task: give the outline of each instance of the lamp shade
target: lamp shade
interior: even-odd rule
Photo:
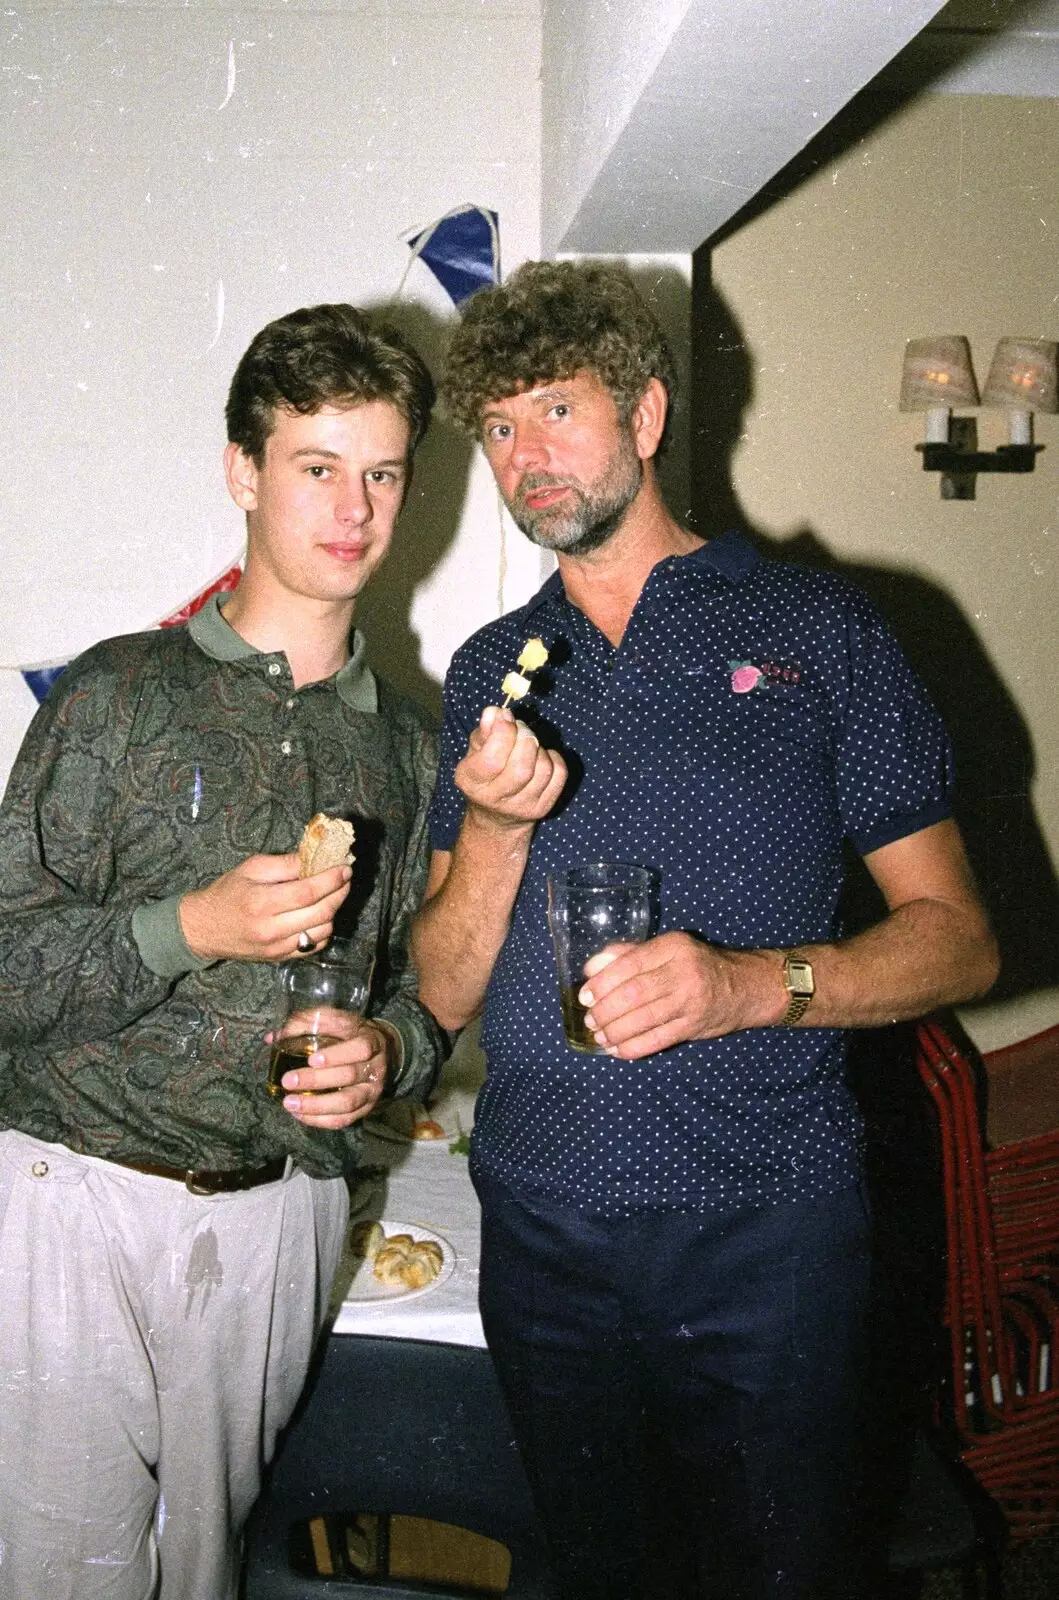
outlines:
[[[1054,413],[1059,411],[1059,395],[1057,391],[1057,353],[1059,346],[1055,341],[1005,336],[999,340],[994,353],[982,399],[985,406],[1002,407],[1013,411]]]
[[[929,411],[940,407],[949,408],[959,405],[978,405],[979,395],[973,369],[969,341],[965,336],[937,336],[908,340],[905,351],[899,408],[903,411]]]

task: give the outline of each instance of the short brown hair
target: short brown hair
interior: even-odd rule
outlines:
[[[526,262],[503,284],[478,291],[466,302],[460,324],[451,341],[440,395],[452,419],[467,432],[478,435],[483,408],[490,402],[588,368],[610,392],[625,423],[653,377],[663,382],[672,405],[676,388],[675,368],[660,325],[623,266],[595,261]]]
[[[427,429],[435,397],[434,384],[422,358],[390,325],[373,323],[365,314],[348,304],[325,304],[299,309],[267,324],[254,338],[235,370],[226,405],[227,437],[260,466],[278,409],[311,415],[327,405],[350,406],[376,401],[388,402],[407,420],[410,430],[410,452],[416,449]]]

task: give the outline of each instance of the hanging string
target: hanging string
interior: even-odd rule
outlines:
[[[507,522],[505,505],[498,488],[497,493],[497,503],[499,527],[499,558],[497,588],[497,616],[503,615],[505,608],[504,591],[508,565],[507,552]]]
[[[420,257],[440,227],[446,222],[473,210],[485,218],[488,228],[496,282],[500,281],[500,252],[499,233],[495,217],[487,208],[466,203],[452,209],[423,229],[410,230],[404,237],[409,246],[409,256],[396,288],[388,303],[394,305],[401,296],[413,265]],[[505,588],[508,569],[508,534],[504,503],[497,490],[497,501],[499,532],[499,553],[496,592],[497,615],[503,615],[505,608]]]

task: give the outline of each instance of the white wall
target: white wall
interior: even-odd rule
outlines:
[[[543,75],[545,162],[549,180],[542,196],[543,230],[547,248],[561,241],[667,49],[692,0],[655,0],[647,6],[640,0],[543,0]],[[630,216],[628,238],[635,240],[635,230]]]
[[[220,469],[225,391],[240,353],[263,322],[301,304],[337,299],[378,303],[394,294],[410,256],[402,236],[467,200],[498,211],[505,270],[539,251],[539,0],[286,0],[232,5],[216,0],[135,0],[131,3],[40,4],[29,0],[0,15],[0,307],[0,547],[5,601],[0,618],[0,779],[5,775],[35,703],[14,667],[68,657],[103,636],[153,625],[240,554],[242,520],[225,496]],[[442,427],[426,447],[392,568],[363,608],[376,655],[406,685],[430,700],[456,642],[498,610],[498,514],[490,480],[479,465],[466,483],[470,452]],[[431,360],[453,306],[424,266],[410,271],[398,313]],[[539,582],[538,556],[513,534],[503,604],[515,604]]]

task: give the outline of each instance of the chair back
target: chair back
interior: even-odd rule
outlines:
[[[484,1350],[418,1341],[331,1334],[305,1398],[285,1436],[248,1529],[245,1600],[288,1600],[365,1593],[380,1599],[462,1595],[467,1591],[409,1582],[301,1578],[290,1565],[290,1525],[325,1515],[375,1513],[425,1518],[477,1532],[506,1544],[513,1560],[506,1600],[552,1600],[536,1516],[489,1357]]]
[[[946,1319],[949,1335],[952,1412],[963,1460],[1000,1506],[1014,1538],[1059,1529],[1059,1135],[1054,1129],[987,1149],[979,1110],[981,1074],[988,1075],[989,1057],[975,1061],[938,1020],[929,1018],[916,1026],[916,1065],[937,1112],[945,1193],[947,1256]]]

